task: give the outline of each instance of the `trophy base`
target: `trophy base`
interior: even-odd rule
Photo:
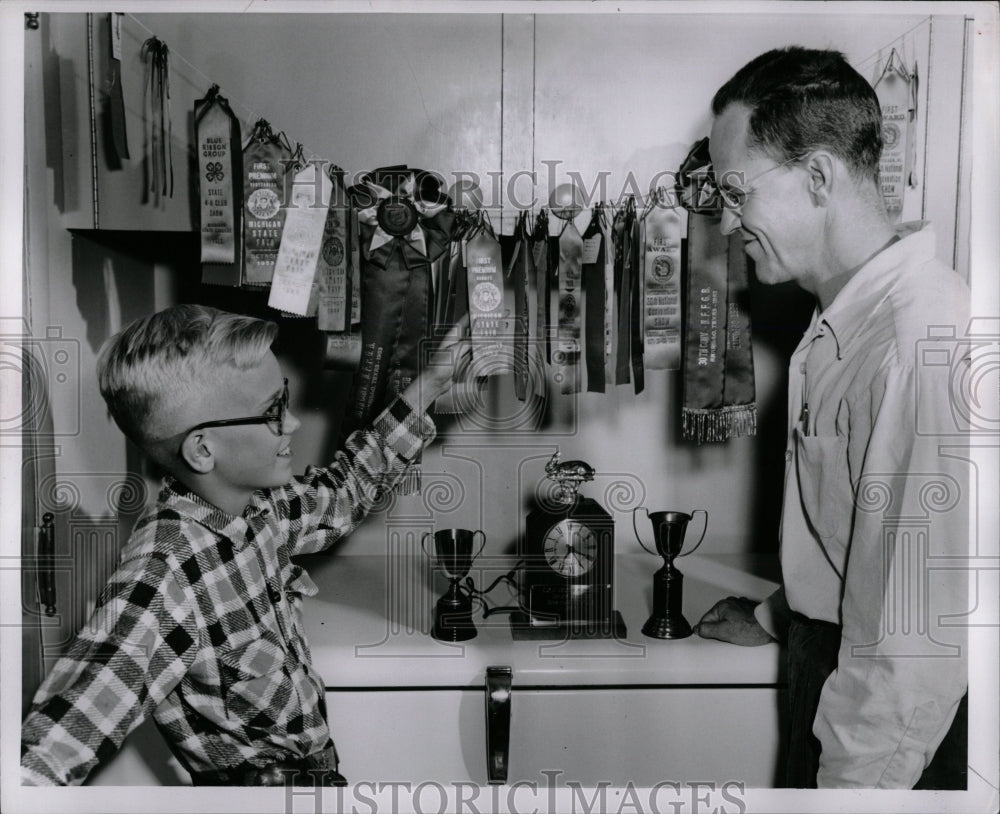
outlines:
[[[447,642],[460,642],[469,640],[474,638],[479,634],[471,620],[466,623],[460,622],[453,622],[446,625],[442,624],[436,622],[431,632],[431,636],[436,640]]]
[[[627,637],[627,630],[621,613],[615,609],[607,620],[541,621],[535,620],[525,611],[517,611],[510,614],[510,626],[512,638],[516,641],[527,640],[563,641],[569,639],[606,639],[611,638],[623,640]]]
[[[435,608],[434,619],[431,635],[434,639],[447,642],[458,642],[465,641],[477,637],[477,630],[472,619],[471,604],[462,597],[456,600],[444,595],[438,602]]]
[[[646,637],[661,639],[680,639],[688,637],[693,633],[692,628],[683,616],[667,618],[653,614],[642,627],[642,632]]]

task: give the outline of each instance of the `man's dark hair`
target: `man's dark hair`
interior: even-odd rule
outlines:
[[[718,90],[712,101],[713,114],[718,115],[731,104],[738,103],[750,108],[748,148],[767,152],[779,160],[788,160],[823,146],[842,159],[858,180],[876,180],[882,146],[880,106],[872,86],[836,51],[788,47],[767,52],[749,62]]]

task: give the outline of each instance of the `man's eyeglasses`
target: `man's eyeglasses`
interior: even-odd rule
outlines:
[[[740,210],[745,204],[748,197],[754,190],[754,184],[761,178],[769,173],[787,166],[806,157],[808,154],[796,156],[765,170],[746,181],[742,181],[740,186],[731,186],[727,184],[719,184],[714,171],[710,173],[702,189],[703,200],[717,193],[725,207],[732,210]],[[734,175],[741,175],[741,173],[734,173]]]
[[[256,416],[216,420],[201,423],[191,428],[184,433],[185,436],[197,430],[214,427],[261,424],[267,424],[273,433],[280,436],[284,427],[289,401],[288,379],[286,377],[283,381],[283,390],[281,394],[263,414]]]

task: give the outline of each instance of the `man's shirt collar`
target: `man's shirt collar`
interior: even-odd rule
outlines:
[[[810,331],[811,335],[828,328],[837,343],[838,358],[860,332],[863,325],[898,281],[899,273],[910,266],[909,259],[915,256],[924,257],[933,256],[935,251],[935,236],[932,228],[928,222],[909,222],[897,226],[897,235],[901,238],[884,249],[860,268],[840,291],[827,309],[815,316]]]

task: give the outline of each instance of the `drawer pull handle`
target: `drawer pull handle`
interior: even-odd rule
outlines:
[[[509,745],[511,710],[511,691],[512,671],[511,667],[488,667],[486,674],[486,717],[487,767],[488,783],[493,784],[502,784],[507,781],[509,765]]]
[[[54,560],[55,552],[55,533],[54,514],[46,512],[42,519],[42,525],[38,532],[36,556],[37,582],[40,602],[44,607],[46,615],[50,617],[56,614],[56,597]]]

